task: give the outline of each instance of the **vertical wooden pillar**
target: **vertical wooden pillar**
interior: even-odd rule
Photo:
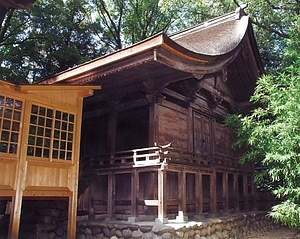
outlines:
[[[154,96],[152,95],[148,95],[148,99],[150,103],[149,106],[149,145],[152,146],[153,146],[156,141],[157,129],[158,125],[157,127],[158,108],[158,106],[157,104]]]
[[[112,218],[114,215],[114,210],[115,192],[115,175],[111,172],[109,172],[108,177],[108,191],[107,206],[107,210],[109,218]]]
[[[132,218],[129,220],[134,221],[132,220],[137,221],[139,216],[138,207],[138,202],[137,204],[139,197],[139,173],[138,173],[136,168],[134,168],[132,172],[131,181],[131,214]]]
[[[68,238],[73,239],[77,238],[76,237],[76,233],[77,213],[77,205],[78,185],[78,172],[79,158],[76,164],[75,162],[75,164],[73,168],[71,177],[72,179],[71,181],[73,186],[72,190],[71,195],[69,198],[68,205]],[[78,155],[79,157],[79,153],[78,151]]]
[[[223,179],[223,206],[224,212],[228,212],[229,208],[229,202],[228,185],[228,172],[224,172],[222,175]]]
[[[216,182],[216,171],[214,170],[211,175],[210,180],[210,185],[211,183],[210,187],[211,201],[211,212],[212,214],[216,214],[217,210],[217,202],[216,187],[217,183]]]
[[[165,223],[167,222],[166,211],[167,207],[166,202],[166,197],[165,193],[166,187],[166,171],[162,168],[158,170],[158,218],[157,218],[159,222]]]
[[[74,134],[75,141],[73,147],[73,159],[72,159],[74,164],[73,169],[70,173],[71,183],[70,187],[72,192],[71,191],[71,196],[69,197],[68,214],[68,238],[76,239],[76,235],[77,213],[77,203],[78,191],[79,169],[80,145],[81,131],[82,120],[83,98],[78,98],[78,104],[80,111],[80,112],[77,116],[76,120],[76,124],[75,129],[76,127],[75,136]]]
[[[26,161],[27,154],[27,150],[28,134],[29,128],[28,130],[30,119],[31,105],[27,103],[23,110],[24,118],[21,137],[20,142],[20,155],[19,159],[17,163],[15,178],[15,182],[14,186],[16,193],[14,197],[12,197],[12,209],[10,217],[10,221],[8,235],[8,239],[18,239],[20,223],[22,204],[23,193],[25,189],[26,176],[27,170],[27,159]]]
[[[193,110],[190,106],[188,109],[188,131],[187,133],[188,137],[187,141],[188,139],[188,151],[190,152],[194,152],[194,131],[193,114]]]
[[[70,198],[69,196],[68,214],[68,238],[73,239],[77,238],[76,237],[76,227],[77,209],[77,193],[72,192],[72,196]]]
[[[18,239],[20,223],[22,205],[23,191],[24,193],[25,186],[27,167],[27,162],[25,156],[24,158],[20,160],[17,167],[16,180],[16,184],[15,189],[16,187],[16,193],[14,197],[12,197],[12,209],[10,217],[10,222],[8,236],[9,239]]]
[[[178,214],[178,218],[176,219],[183,221],[186,214],[186,174],[185,170],[181,170],[178,174],[178,187],[179,197]]]
[[[107,137],[108,137],[107,142],[107,146],[108,152],[112,155],[110,156],[114,156],[116,149],[116,144],[117,126],[117,119],[118,113],[116,107],[116,103],[114,102],[111,108],[112,111],[110,113],[108,119],[108,133]]]
[[[257,210],[257,206],[256,195],[256,187],[254,182],[253,175],[251,177],[251,186],[252,202],[252,210],[255,211]]]
[[[246,173],[244,173],[243,176],[243,189],[244,205],[244,209],[245,211],[249,211],[249,200],[248,185],[248,178]]]
[[[198,172],[195,176],[196,177],[195,188],[196,198],[197,202],[196,205],[196,215],[201,216],[199,215],[203,214],[203,188],[202,177],[202,173]]]
[[[238,212],[240,208],[239,203],[239,199],[238,184],[238,172],[237,172],[233,174],[233,189],[235,196],[234,210],[237,212]]]
[[[23,192],[22,191],[18,191],[17,193],[16,191],[16,196],[12,197],[12,211],[10,217],[10,221],[8,237],[10,239],[18,239],[20,222],[21,215],[22,199]]]
[[[153,172],[151,172],[151,179],[150,177],[151,182],[151,184],[150,182],[151,187],[150,191],[152,191],[152,193],[150,193],[151,197],[151,199],[156,200],[158,200],[158,178],[157,171]],[[148,210],[149,214],[154,215],[156,215],[157,212],[156,207],[148,207]]]
[[[94,190],[95,185],[92,183],[89,188],[87,188],[89,194],[88,196],[89,206],[88,204],[89,213],[88,218],[92,220],[95,219],[95,214],[94,201],[94,197],[93,197],[95,189]]]

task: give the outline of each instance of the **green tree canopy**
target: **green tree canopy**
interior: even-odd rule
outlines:
[[[99,55],[99,49],[91,32],[90,22],[86,21],[87,15],[90,11],[89,6],[84,0],[68,0],[70,1],[56,0],[49,1],[43,0],[39,0],[28,10],[13,10],[13,16],[9,13],[5,19],[6,29],[2,28],[2,38],[0,38],[0,71],[1,77],[5,77],[5,79],[15,83],[26,82],[26,80],[32,81],[46,77],[67,69],[95,57]]]
[[[167,11],[162,11],[161,5],[159,0],[146,0],[142,1],[138,0],[91,0],[93,6],[94,12],[92,13],[95,17],[95,26],[94,31],[99,40],[99,41],[108,52],[123,48],[143,40],[159,32],[164,31],[171,27],[174,16],[174,10],[170,9]]]
[[[1,22],[0,35],[0,77],[15,82],[25,82],[29,80],[34,81],[54,74],[89,60],[133,44],[161,31],[169,33],[192,26],[236,9],[239,4],[236,0],[212,0],[208,1],[190,0],[90,0],[38,0],[29,10],[19,10],[9,9]],[[292,0],[287,2],[280,0],[265,1],[257,0],[248,0],[248,6],[245,10],[250,16],[255,28],[256,37],[263,60],[268,73],[274,71],[281,66],[283,50],[286,46],[284,39],[289,39],[287,29],[291,27],[290,16],[299,14],[299,0]]]
[[[278,221],[284,224],[294,228],[300,229],[300,116],[300,46],[299,42],[300,34],[300,19],[299,15],[295,15],[291,20],[291,25],[290,38],[286,43],[288,47],[284,52],[283,70],[277,74],[263,76],[258,82],[254,95],[250,100],[258,106],[248,116],[235,115],[228,117],[227,121],[228,125],[233,125],[239,138],[235,146],[246,146],[248,149],[243,158],[245,160],[256,160],[264,169],[256,176],[256,179],[266,185],[266,178],[273,191],[274,195],[281,199],[283,202],[273,207],[270,215]]]
[[[299,15],[300,5],[299,0],[284,1],[280,0],[252,0],[248,2],[248,7],[246,10],[250,17],[253,24],[261,56],[266,68],[266,71],[272,73],[282,68],[283,54],[286,47],[286,39],[290,39],[290,32],[288,32],[293,26],[293,20],[291,20],[293,17]]]

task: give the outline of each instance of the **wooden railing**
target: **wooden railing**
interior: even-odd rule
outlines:
[[[158,166],[162,164],[178,164],[205,167],[207,168],[212,167],[240,169],[253,170],[253,165],[251,164],[241,165],[238,159],[224,154],[198,154],[185,151],[173,147],[170,144],[162,146],[157,145],[153,147],[143,148],[117,152],[114,154],[106,154],[99,157],[87,157],[81,158],[80,167],[80,183],[79,194],[82,193],[86,186],[90,184],[93,179],[97,174],[97,170],[105,170],[109,167],[121,168],[125,168],[154,166]]]
[[[157,165],[164,161],[164,155],[166,155],[167,151],[164,151],[160,148],[156,146],[155,147],[145,148],[140,149],[136,149],[132,150],[133,152],[133,160],[134,166],[144,166]]]
[[[123,151],[117,152],[113,154],[108,154],[97,157],[86,157],[81,160],[81,172],[87,167],[97,169],[114,166],[124,166],[137,167],[159,165],[163,163],[170,164],[179,164],[199,166],[206,167],[223,167],[238,168],[245,167],[240,164],[238,159],[227,155],[219,154],[198,154],[185,151],[173,147],[169,144],[167,145],[150,147]]]

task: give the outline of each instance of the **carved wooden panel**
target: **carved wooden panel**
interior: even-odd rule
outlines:
[[[211,152],[212,146],[211,142],[212,136],[212,130],[211,121],[209,118],[199,114],[194,114],[194,152],[197,153],[204,153]]]
[[[162,106],[160,106],[159,109],[159,122],[158,143],[161,144],[167,144],[171,142],[173,147],[174,147],[182,149],[187,150],[188,146],[188,119],[187,112],[180,111],[176,109],[173,109]]]

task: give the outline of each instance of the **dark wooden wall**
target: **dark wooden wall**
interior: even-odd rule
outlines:
[[[231,145],[234,139],[229,130],[223,125],[223,121],[231,109],[227,104],[212,97],[209,93],[197,92],[191,97],[187,94],[193,90],[184,88],[185,84],[181,82],[177,85],[173,84],[166,91],[160,90],[161,95],[136,99],[130,101],[130,97],[111,105],[102,103],[97,105],[93,101],[93,107],[86,105],[86,110],[82,132],[82,154],[93,158],[93,163],[99,163],[102,159],[106,162],[90,169],[98,171],[91,180],[90,190],[85,192],[90,196],[81,196],[82,200],[90,201],[82,204],[90,205],[94,214],[123,219],[131,216],[144,218],[151,216],[155,218],[159,212],[161,192],[160,180],[164,177],[163,201],[164,205],[163,214],[173,217],[181,210],[186,215],[212,214],[219,212],[231,212],[241,210],[246,211],[254,207],[254,192],[251,169],[245,168],[239,164],[238,159],[241,152],[231,150]],[[132,157],[134,149],[153,147],[153,141],[160,145],[165,145],[171,143],[172,149],[175,149],[178,155],[187,155],[191,158],[203,159],[204,164],[197,164],[197,160],[192,160],[178,156],[175,161],[171,158],[164,169],[159,165],[134,168]],[[206,80],[208,89],[215,87],[215,81]],[[122,159],[115,159],[121,150],[124,155]],[[223,84],[217,84],[218,90],[226,86]],[[228,93],[228,89],[222,89]]]

